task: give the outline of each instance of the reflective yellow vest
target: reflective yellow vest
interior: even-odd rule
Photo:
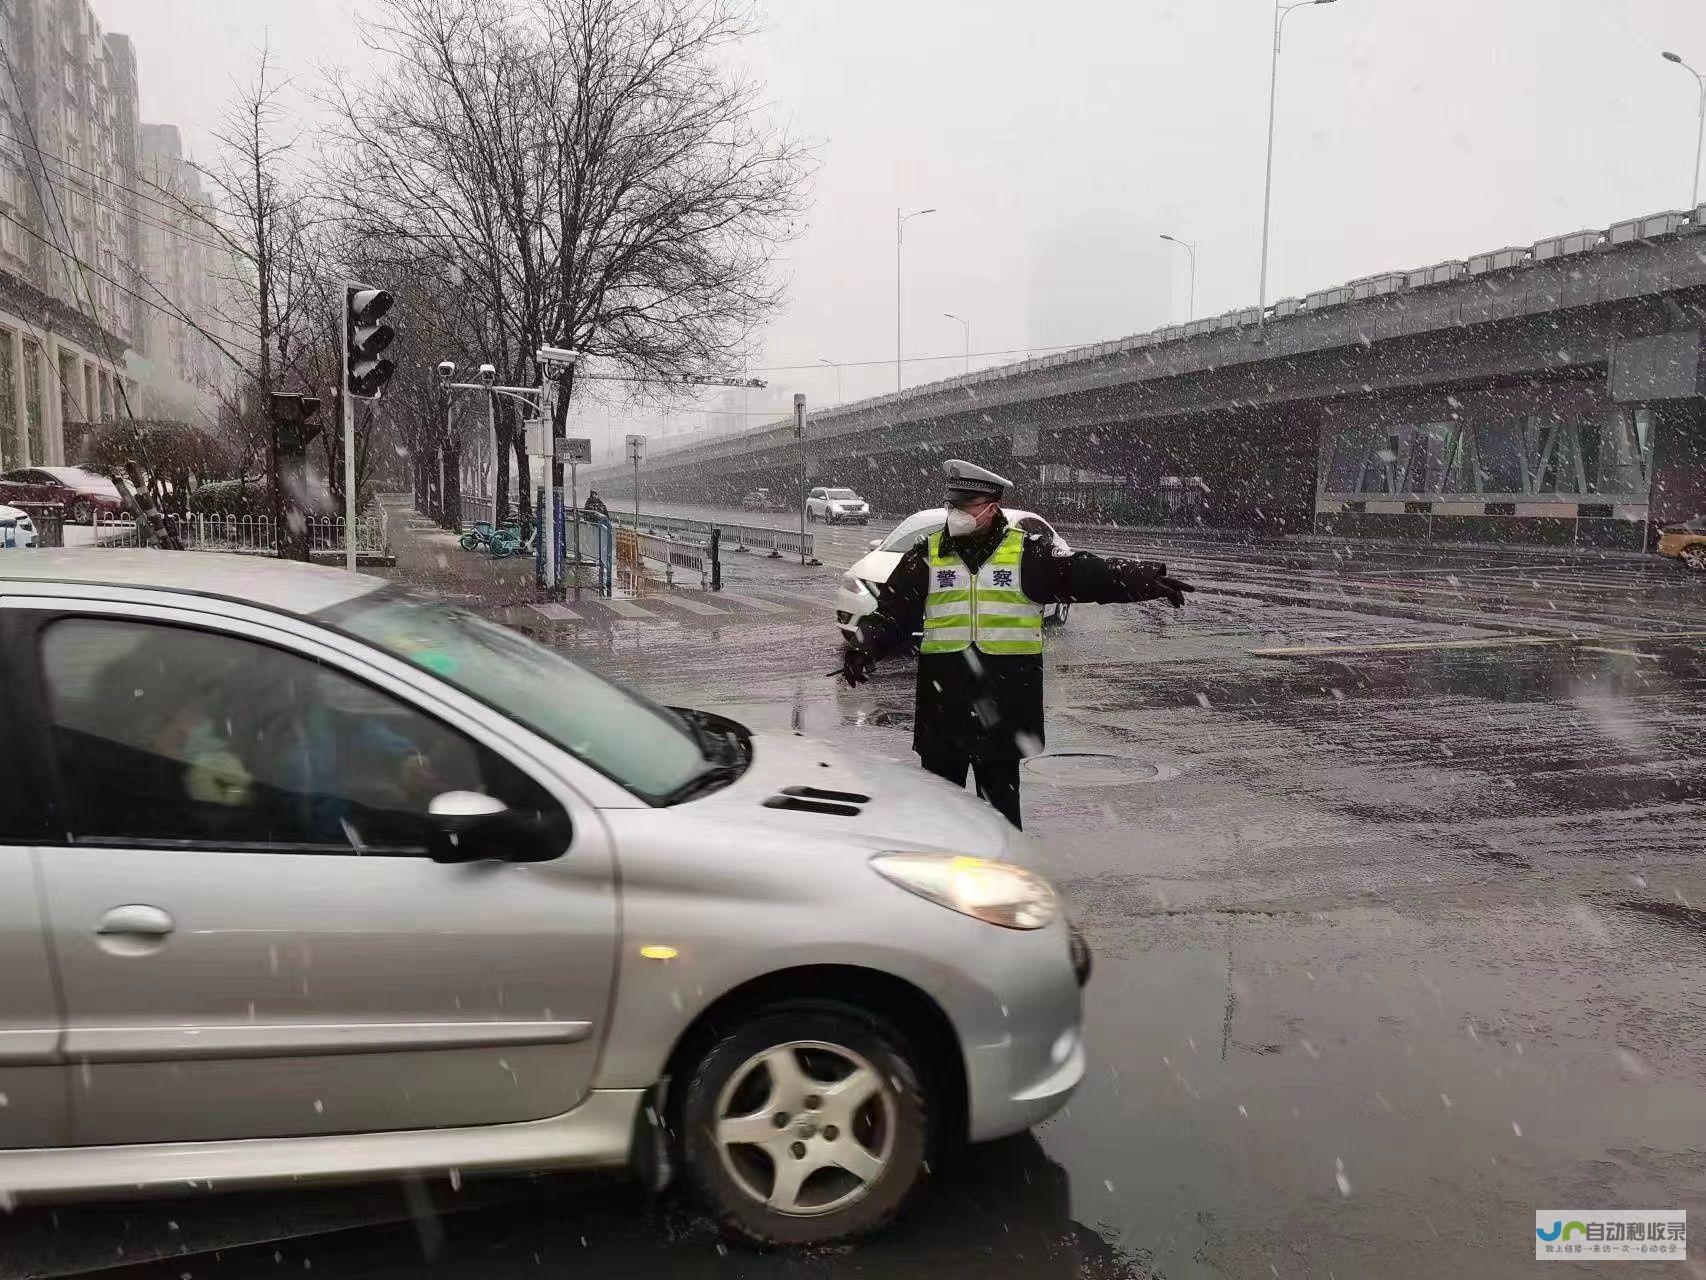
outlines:
[[[1024,533],[1012,526],[975,575],[958,555],[944,552],[942,531],[932,534],[928,542],[930,588],[926,596],[921,654],[961,652],[974,645],[980,652],[993,655],[1041,654],[1043,645],[1043,608],[1026,597],[1019,586]]]

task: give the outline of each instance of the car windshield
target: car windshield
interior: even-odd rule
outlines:
[[[942,524],[945,518],[944,513],[938,509],[917,513],[901,523],[884,539],[880,549],[886,551],[900,550],[907,547],[925,532]]]
[[[692,729],[676,714],[509,629],[462,610],[447,607],[397,591],[383,591],[337,606],[320,615],[321,620],[430,672],[545,737],[649,802],[661,802],[705,770],[708,765]]]
[[[857,496],[855,492],[849,489],[841,488],[827,490],[826,497],[832,500],[857,500]]]

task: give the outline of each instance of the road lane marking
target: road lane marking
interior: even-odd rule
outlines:
[[[572,622],[581,620],[580,615],[563,605],[555,603],[545,603],[530,605],[533,610],[550,621],[559,621]]]
[[[704,602],[688,596],[671,594],[667,596],[658,597],[657,601],[677,606],[702,616],[727,616],[728,611],[710,605]]]
[[[757,597],[725,592],[720,593],[721,599],[752,608],[764,613],[777,614],[786,614],[794,611],[787,606]]]
[[[1446,641],[1428,640],[1318,646],[1304,645],[1250,649],[1252,656],[1277,657],[1310,657],[1389,652],[1416,652],[1572,644],[1602,652],[1621,652],[1583,643],[1592,640],[1600,644],[1611,643],[1666,642],[1706,640],[1706,631],[1628,634],[1570,635],[1555,634],[1511,636]]]
[[[658,620],[658,615],[631,601],[618,599],[602,599],[597,602],[620,617],[631,619]]]

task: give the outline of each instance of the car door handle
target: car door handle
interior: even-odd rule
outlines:
[[[131,904],[113,908],[102,917],[96,929],[97,935],[125,935],[159,937],[172,933],[176,924],[168,913],[156,907],[139,904]]]

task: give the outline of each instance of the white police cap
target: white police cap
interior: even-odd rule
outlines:
[[[944,461],[943,470],[946,477],[946,488],[949,495],[982,494],[998,498],[1012,485],[1009,480],[986,469],[964,460],[951,458]]]

